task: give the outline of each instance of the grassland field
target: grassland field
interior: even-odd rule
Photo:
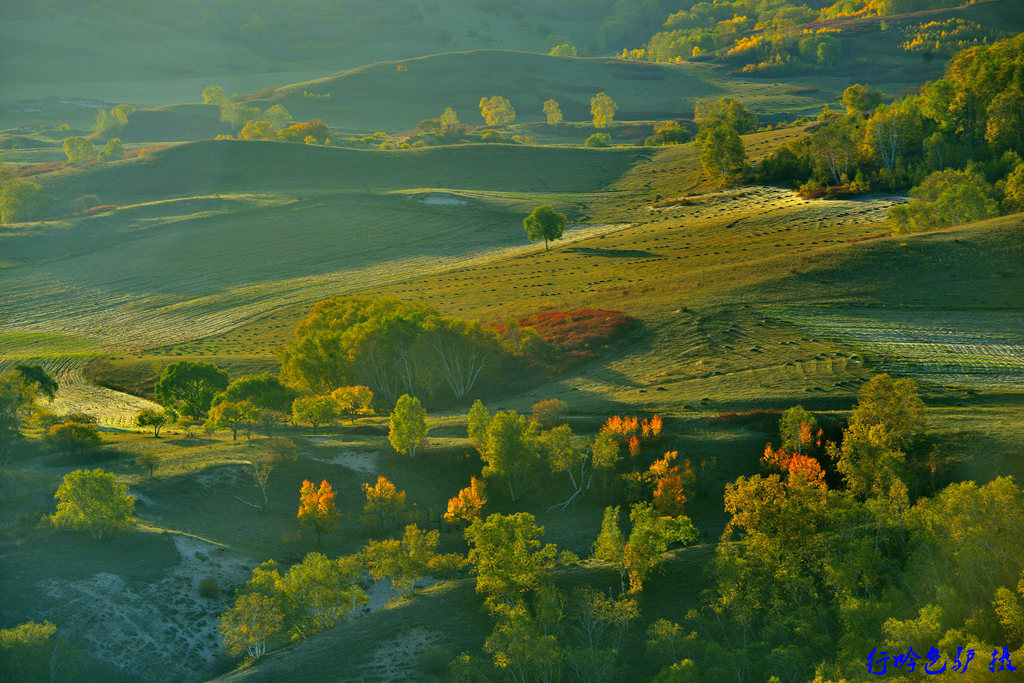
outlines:
[[[566,400],[574,430],[590,434],[610,414],[662,414],[667,434],[647,455],[670,449],[709,468],[707,492],[686,502],[702,540],[674,555],[644,593],[643,620],[626,647],[641,648],[645,625],[696,608],[713,544],[726,522],[721,490],[738,476],[755,473],[766,441],[776,438],[770,417],[722,421],[723,411],[782,409],[798,403],[837,423],[845,417],[862,383],[881,370],[920,380],[931,432],[940,452],[955,459],[949,478],[983,481],[1008,473],[1024,481],[1024,309],[1024,217],[1020,214],[921,235],[890,238],[884,214],[904,196],[875,195],[851,200],[806,200],[782,187],[723,188],[703,175],[694,144],[662,148],[581,149],[582,125],[563,137],[538,125],[540,102],[555,94],[578,120],[592,91],[605,89],[623,102],[628,127],[683,114],[695,98],[730,93],[763,110],[797,115],[833,99],[849,82],[845,75],[798,80],[817,89],[813,96],[788,94],[795,82],[738,81],[709,65],[655,66],[486,51],[404,60],[405,74],[390,61],[252,95],[263,106],[280,101],[300,118],[316,116],[353,130],[404,129],[448,106],[474,113],[482,81],[525,103],[519,129],[565,146],[470,145],[399,151],[337,149],[285,143],[193,140],[125,161],[36,176],[57,201],[54,218],[0,231],[0,366],[41,361],[63,384],[50,410],[92,412],[105,428],[101,462],[69,461],[45,451],[34,430],[0,501],[0,625],[47,617],[92,652],[96,670],[117,681],[121,668],[159,672],[152,679],[280,680],[284,677],[417,679],[419,651],[430,644],[477,652],[491,626],[467,578],[439,583],[235,672],[217,645],[216,618],[253,566],[271,557],[288,564],[315,548],[312,537],[296,533],[295,504],[301,480],[326,478],[337,490],[343,525],[321,548],[330,555],[357,551],[371,535],[358,521],[364,485],[384,474],[404,491],[426,524],[482,465],[465,438],[465,405],[431,411],[429,447],[413,461],[393,453],[380,416],[326,428],[278,427],[299,446],[299,459],[274,470],[265,515],[238,502],[256,495],[244,465],[265,446],[262,435],[202,437],[193,425],[171,425],[158,440],[131,425],[133,415],[150,404],[153,379],[163,364],[184,359],[213,361],[234,375],[277,369],[274,355],[315,300],[357,292],[423,301],[448,314],[495,324],[542,309],[613,308],[638,317],[644,330],[635,342],[516,394],[496,397],[487,407],[526,410],[543,397]],[[33,529],[63,474],[84,464],[113,471],[136,497],[140,530],[100,547],[76,536]],[[587,557],[606,502],[594,495],[563,514],[546,509],[569,494],[568,482],[551,476],[515,505],[495,501],[489,512],[532,510],[546,530],[545,539]],[[543,202],[569,215],[570,229],[549,251],[524,241],[521,217]],[[140,128],[133,145],[165,142],[211,116],[198,104]],[[805,129],[787,125],[744,136],[752,164]],[[157,86],[175,104],[200,91],[215,74],[172,74]],[[562,586],[613,583],[608,567],[588,561],[555,576]],[[126,64],[101,97],[115,103],[147,74],[146,64]],[[893,88],[935,69],[908,58],[882,77]],[[72,215],[71,202],[92,193],[115,208],[89,215]],[[37,164],[54,158],[54,149],[4,151],[4,159]],[[424,88],[427,74],[451,73],[443,101]],[[147,451],[162,456],[153,477],[131,461]],[[211,599],[197,597],[200,579],[215,578],[222,591]],[[459,530],[443,528],[442,550],[461,549]],[[245,54],[247,73],[282,65]],[[484,66],[476,82],[459,81],[470,62]],[[318,89],[333,95],[314,104],[300,93]],[[36,93],[28,75],[16,97]],[[507,82],[493,80],[511,58]],[[92,26],[68,19],[67,32]],[[383,88],[388,99],[362,100]],[[654,675],[638,662],[634,675]]]

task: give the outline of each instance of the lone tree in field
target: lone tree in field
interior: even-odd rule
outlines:
[[[338,401],[329,396],[305,396],[296,398],[292,406],[292,418],[294,423],[303,422],[310,423],[315,433],[320,425],[334,423],[339,417]]]
[[[426,423],[426,413],[418,398],[403,394],[398,400],[390,417],[390,423],[389,440],[396,451],[403,454],[408,453],[410,457],[414,457],[419,447],[423,445],[428,429]]]
[[[148,469],[149,473],[149,479],[153,478],[155,469],[158,467],[162,459],[160,455],[151,451],[146,451],[135,456],[134,461],[138,466]]]
[[[522,221],[530,242],[533,242],[543,238],[545,242],[545,250],[548,251],[548,241],[562,238],[566,224],[566,215],[556,211],[549,205],[543,205],[536,208]]]
[[[304,479],[300,491],[300,505],[297,516],[300,523],[313,528],[317,535],[317,547],[321,545],[322,532],[333,530],[340,513],[336,508],[334,500],[336,495],[328,481],[322,480],[319,488],[312,482]]]
[[[611,123],[617,110],[617,106],[613,99],[605,93],[601,92],[591,98],[591,109],[595,128],[605,128]]]
[[[166,425],[174,422],[178,419],[178,415],[173,408],[168,408],[161,411],[150,408],[145,408],[138,413],[136,417],[136,422],[137,426],[142,427],[152,426],[154,430],[154,438],[159,438],[159,432],[162,427]]]
[[[214,395],[226,389],[229,381],[228,374],[212,363],[187,361],[179,361],[164,368],[154,387],[155,396],[160,403],[166,407],[174,407],[180,403],[182,413],[193,419],[198,419],[210,406]]]
[[[546,100],[543,104],[543,109],[548,125],[555,125],[563,122],[563,115],[558,102],[554,98]]]
[[[480,100],[479,106],[483,117],[488,126],[500,126],[512,123],[516,117],[516,113],[509,100],[500,96],[493,96],[489,98],[485,97]]]
[[[742,141],[736,130],[731,125],[724,123],[718,123],[709,127],[702,128],[698,136],[700,147],[700,159],[705,171],[712,177],[724,177],[739,170],[743,164],[745,153]]]
[[[55,497],[58,502],[56,513],[52,517],[53,524],[60,528],[70,528],[76,531],[88,531],[94,539],[101,540],[129,527],[133,523],[134,497],[128,495],[126,485],[116,483],[115,475],[99,469],[91,470],[80,469],[65,475]]]
[[[99,448],[102,442],[98,429],[95,424],[84,422],[70,421],[50,426],[46,433],[46,440],[57,449],[71,457],[78,457],[91,452]]]

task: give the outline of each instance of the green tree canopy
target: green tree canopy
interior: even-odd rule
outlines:
[[[397,452],[414,457],[418,449],[423,445],[428,430],[426,422],[426,412],[423,408],[418,398],[403,394],[397,401],[389,421],[389,441]]]
[[[68,164],[76,164],[85,163],[94,160],[96,156],[95,148],[92,142],[86,138],[78,136],[74,136],[65,139],[63,143],[63,150],[66,155]]]
[[[548,244],[549,240],[561,239],[566,225],[566,216],[559,212],[555,211],[551,205],[543,205],[535,208],[522,222],[530,241],[533,242],[543,238],[545,242],[545,250],[548,250]]]
[[[721,123],[710,127],[702,127],[701,132],[698,136],[700,147],[700,159],[705,171],[714,178],[722,178],[739,170],[742,166],[745,154],[743,144],[736,130],[728,124]]]
[[[212,363],[198,361],[179,361],[165,367],[154,386],[154,393],[158,402],[167,407],[175,407],[180,404],[182,413],[193,419],[198,419],[210,406],[215,395],[228,387],[229,375]]]
[[[729,126],[739,134],[754,132],[757,128],[758,123],[756,115],[748,111],[742,103],[732,98],[725,97],[714,102],[707,100],[698,100],[695,105],[694,120],[702,129],[709,129],[719,124],[724,124]]]
[[[281,412],[290,412],[292,402],[296,397],[296,391],[284,384],[278,377],[268,373],[258,375],[248,375],[240,377],[231,382],[225,390],[214,398],[215,403],[223,400],[235,402],[248,401],[261,410],[271,410]]]
[[[485,445],[482,456],[486,464],[483,470],[483,477],[501,479],[506,486],[512,501],[516,501],[523,485],[533,472],[540,459],[539,427],[515,411],[498,411],[488,425]]]
[[[488,604],[494,608],[502,606],[511,607],[551,579],[545,572],[556,564],[558,553],[555,544],[542,544],[540,540],[545,530],[536,524],[533,515],[523,512],[510,515],[493,514],[484,519],[475,520],[465,531],[465,538],[470,547],[468,558],[477,576],[476,591],[486,595]]]
[[[57,509],[52,519],[55,526],[70,528],[76,531],[88,531],[94,539],[101,540],[128,528],[133,523],[134,497],[130,496],[126,485],[117,483],[115,475],[99,469],[90,470],[78,469],[64,476],[63,481],[56,493]]]

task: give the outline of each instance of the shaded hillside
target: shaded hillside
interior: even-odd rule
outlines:
[[[333,126],[366,131],[411,129],[418,120],[439,116],[445,107],[453,107],[464,124],[484,125],[478,106],[481,97],[499,95],[508,98],[517,111],[517,121],[543,121],[542,103],[551,97],[559,101],[566,120],[590,120],[590,97],[604,91],[619,105],[617,120],[642,120],[691,117],[696,98],[718,98],[728,93],[743,99],[751,108],[762,113],[787,111],[804,104],[804,99],[787,94],[783,84],[726,82],[724,74],[707,64],[666,65],[595,58],[570,58],[511,51],[477,50],[371,64],[317,80],[269,89],[248,96],[265,105],[281,103],[298,119],[318,118]],[[310,98],[303,93],[312,94],[326,99]]]
[[[204,141],[168,148],[127,161],[68,170],[40,179],[63,206],[81,195],[97,194],[104,203],[131,203],[162,198],[234,192],[286,192],[360,190],[392,190],[414,188],[452,188],[525,192],[593,192],[615,181],[635,162],[654,153],[649,149],[571,150],[494,144],[397,151],[355,150],[276,142],[230,141]]]

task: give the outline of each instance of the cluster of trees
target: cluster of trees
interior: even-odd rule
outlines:
[[[708,572],[713,584],[704,597],[705,607],[681,625],[661,621],[652,627],[650,637],[667,656],[663,661],[700,679],[762,680],[769,672],[785,680],[851,680],[863,676],[865,657],[877,648],[883,658],[904,654],[911,648],[923,658],[933,648],[950,662],[961,648],[974,650],[987,662],[997,645],[1021,652],[1024,636],[1020,608],[1023,553],[1014,540],[1024,528],[1024,494],[1005,477],[981,486],[968,482],[932,490],[933,453],[927,444],[924,407],[912,381],[880,375],[864,385],[840,444],[824,443],[814,417],[799,407],[787,411],[780,422],[781,449],[766,448],[766,474],[740,478],[725,488],[725,506],[731,517]]]
[[[20,363],[12,369],[0,373],[0,464],[8,463],[18,442],[22,437],[22,430],[31,417],[40,415],[42,409],[39,400],[44,397],[51,400],[55,397],[59,384],[39,365]]]
[[[389,406],[394,405],[400,395],[429,396],[448,393],[458,399],[465,397],[485,372],[499,370],[504,361],[498,337],[478,324],[443,316],[428,306],[384,298],[346,297],[328,299],[317,303],[307,318],[297,327],[295,340],[281,350],[282,380],[302,392],[318,396],[328,395],[339,387],[360,385],[369,387],[373,394]]]
[[[99,139],[108,139],[112,137],[114,133],[126,127],[129,121],[129,117],[135,110],[134,106],[126,104],[119,104],[109,111],[101,109],[97,112],[93,133]]]
[[[883,104],[881,93],[858,84],[845,90],[842,100],[845,113],[823,112],[816,130],[806,138],[786,144],[763,162],[757,176],[763,181],[789,180],[801,184],[806,195],[822,194],[828,186],[842,186],[852,192],[865,192],[873,189],[896,190],[913,186],[911,203],[893,208],[890,217],[895,232],[912,232],[992,217],[1002,211],[1024,210],[1024,97],[1013,67],[1024,56],[1024,35],[960,52],[948,63],[945,78],[923,85],[920,94]]]
[[[710,0],[683,3],[683,8],[668,15],[659,31],[653,34],[642,48],[624,50],[620,57],[661,62],[675,62],[711,53],[739,66],[744,73],[777,74],[831,68],[842,58],[842,45],[836,30],[807,25],[819,20],[844,16],[884,16],[961,5],[963,0],[806,0],[800,2],[752,2],[748,0]]]
[[[222,121],[229,124],[236,132],[239,140],[278,140],[316,144],[328,144],[328,130],[326,125],[317,120],[313,120],[290,125],[291,115],[283,105],[276,104],[261,112],[258,107],[238,101],[237,96],[229,99],[221,86],[209,86],[202,91],[203,104],[219,106]]]

